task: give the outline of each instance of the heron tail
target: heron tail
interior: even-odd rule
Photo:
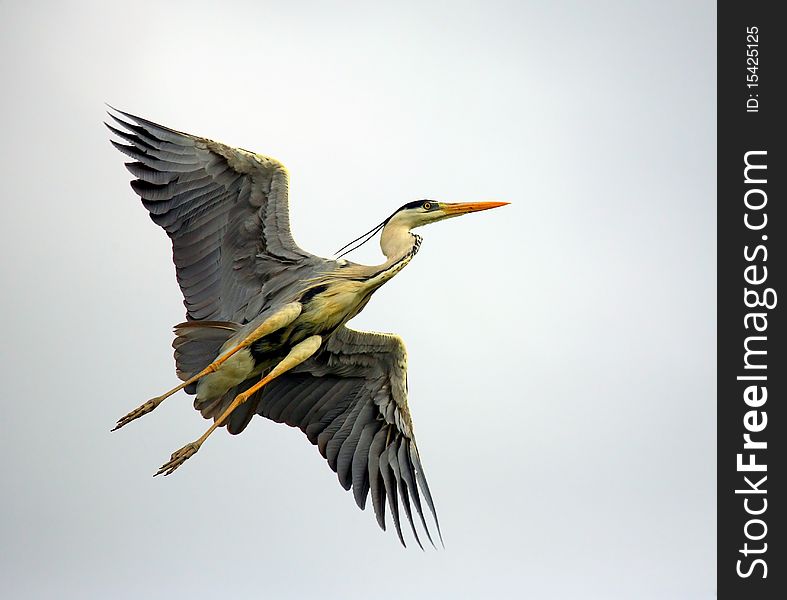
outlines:
[[[232,322],[212,321],[190,321],[176,325],[174,329],[176,337],[172,344],[176,363],[177,375],[181,380],[185,381],[198,373],[216,359],[223,344],[239,331],[241,325]],[[194,395],[197,384],[193,383],[185,388],[186,393]]]
[[[211,321],[189,321],[175,326],[176,337],[173,343],[178,377],[184,381],[198,373],[216,359],[225,343],[241,329],[241,325],[233,322]],[[223,413],[238,393],[244,391],[255,382],[252,378],[237,386],[233,387],[226,392],[218,395],[196,396],[193,406],[207,419],[214,419]],[[235,410],[226,424],[227,430],[233,434],[241,433],[256,412],[259,398],[255,396]],[[188,394],[197,394],[197,383],[192,383],[184,389]]]

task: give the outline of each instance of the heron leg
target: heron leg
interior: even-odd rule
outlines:
[[[191,384],[196,382],[203,377],[218,370],[223,363],[240,350],[249,346],[258,340],[292,323],[301,314],[302,306],[300,302],[293,302],[284,306],[264,321],[246,337],[236,345],[221,353],[218,358],[197,374],[163,394],[145,402],[120,419],[111,431],[115,431],[136,419],[154,410],[167,398]]]
[[[235,409],[260,389],[272,380],[303,362],[313,355],[319,348],[322,342],[321,336],[315,335],[306,339],[294,346],[286,357],[282,360],[262,379],[247,390],[236,396],[232,402],[200,438],[186,445],[172,454],[171,459],[160,468],[154,476],[162,474],[169,475],[188,459],[195,454],[210,435],[219,427],[223,425]]]

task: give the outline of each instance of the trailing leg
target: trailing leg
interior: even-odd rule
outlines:
[[[292,302],[284,306],[262,322],[259,326],[238,343],[222,352],[219,357],[198,373],[165,393],[146,402],[133,410],[119,420],[112,431],[119,429],[134,420],[154,410],[167,398],[191,384],[196,382],[206,375],[216,372],[225,362],[240,350],[249,346],[258,340],[292,323],[301,314],[302,306],[299,302]]]
[[[216,420],[200,438],[186,445],[172,454],[170,460],[161,467],[155,475],[163,474],[168,475],[175,471],[186,460],[195,454],[210,435],[225,422],[236,408],[273,379],[295,367],[313,355],[319,348],[322,342],[321,336],[315,335],[306,339],[294,346],[286,357],[281,361],[264,377],[249,389],[237,396],[230,405]]]

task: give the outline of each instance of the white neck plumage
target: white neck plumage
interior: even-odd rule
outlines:
[[[381,249],[387,260],[378,265],[346,264],[331,274],[332,278],[339,277],[343,279],[351,279],[363,284],[369,289],[375,289],[384,283],[406,266],[417,252],[423,238],[411,232],[412,227],[420,225],[406,216],[395,214],[383,227],[380,240]]]
[[[387,260],[381,267],[392,264],[413,253],[414,247],[416,250],[421,238],[411,232],[409,224],[401,221],[392,219],[383,229],[380,240],[380,247]]]
[[[369,284],[377,287],[392,277],[408,264],[418,250],[422,241],[421,237],[411,232],[412,223],[395,215],[385,226],[382,231],[380,241],[381,249],[387,260],[382,264],[374,267],[375,271],[374,276],[369,279]]]

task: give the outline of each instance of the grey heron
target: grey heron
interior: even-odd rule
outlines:
[[[399,512],[400,502],[416,540],[421,545],[413,517],[413,506],[430,542],[432,538],[422,507],[422,496],[442,540],[435,507],[423,470],[407,400],[406,355],[403,341],[396,335],[351,330],[344,324],[362,310],[374,292],[410,262],[422,243],[414,228],[452,217],[502,206],[505,202],[449,203],[425,200],[406,203],[376,227],[343,248],[351,250],[381,232],[380,245],[386,261],[374,266],[321,258],[299,248],[290,232],[288,209],[288,175],[283,165],[274,159],[166,127],[116,109],[109,130],[124,142],[111,141],[116,148],[133,160],[125,165],[135,178],[131,183],[153,221],[164,229],[171,240],[177,277],[187,311],[187,321],[175,326],[174,354],[180,385],[138,407],[119,420],[113,431],[148,413],[180,389],[195,396],[194,407],[214,422],[201,437],[176,451],[156,474],[169,475],[198,450],[213,431],[224,426],[231,435],[242,432],[255,414],[301,429],[327,460],[345,489],[352,489],[356,503],[363,509],[370,494],[378,525],[385,530],[386,499],[399,540],[404,544]]]

